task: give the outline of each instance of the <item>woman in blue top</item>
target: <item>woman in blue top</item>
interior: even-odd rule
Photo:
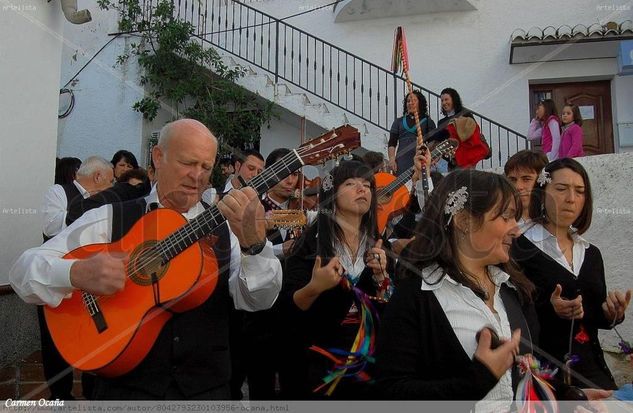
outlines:
[[[436,128],[435,122],[428,115],[428,110],[427,101],[420,91],[416,90],[406,96],[403,102],[403,116],[395,120],[391,127],[388,148],[389,166],[394,173],[398,175],[413,167],[413,161],[417,145],[417,126],[414,115],[416,107],[423,135]]]

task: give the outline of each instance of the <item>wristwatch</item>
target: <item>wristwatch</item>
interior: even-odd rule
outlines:
[[[265,239],[260,242],[254,244],[248,247],[240,247],[243,254],[248,255],[256,255],[260,253],[264,248],[266,245],[267,240]]]

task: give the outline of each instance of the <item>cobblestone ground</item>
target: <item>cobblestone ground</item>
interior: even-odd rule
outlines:
[[[617,385],[621,386],[624,384],[633,382],[633,363],[627,360],[622,353],[613,353],[605,351],[605,360],[611,371],[615,379]]]

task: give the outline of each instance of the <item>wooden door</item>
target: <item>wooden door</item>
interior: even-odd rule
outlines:
[[[610,81],[606,81],[563,83],[530,85],[530,97],[531,119],[533,118],[538,102],[543,99],[550,98],[555,102],[559,115],[562,111],[563,106],[567,103],[572,103],[578,105],[583,114],[584,150],[587,155],[614,153],[614,144],[611,101],[611,90]]]

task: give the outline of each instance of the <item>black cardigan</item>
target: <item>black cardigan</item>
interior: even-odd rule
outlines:
[[[382,399],[415,400],[481,400],[499,381],[478,359],[471,360],[463,349],[434,293],[421,290],[421,277],[415,276],[401,280],[384,313],[377,345],[376,358],[378,372],[375,393]],[[504,284],[500,293],[506,309],[512,330],[520,327],[522,332],[521,353],[530,352],[529,339],[538,337],[538,327],[531,304],[521,305],[516,291]],[[513,370],[513,387],[517,384],[517,373]]]
[[[535,303],[541,328],[539,341],[543,350],[553,356],[560,362],[564,362],[564,356],[568,351],[571,321],[558,317],[550,302],[550,296],[558,283],[562,286],[561,297],[572,299],[581,293],[584,312],[584,318],[574,323],[574,337],[583,325],[589,337],[589,341],[583,345],[574,339],[572,343],[572,354],[580,355],[580,362],[572,368],[586,380],[580,381],[574,377],[572,384],[582,387],[594,387],[594,384],[606,389],[616,389],[615,382],[605,362],[598,338],[598,329],[610,329],[612,320],[607,320],[601,307],[606,298],[606,287],[603,261],[599,249],[592,244],[585,252],[585,258],[577,278],[565,268],[542,251],[523,235],[515,241],[510,254],[522,267],[524,273],[537,287]]]
[[[353,293],[339,285],[320,294],[309,309],[304,311],[297,307],[293,298],[294,293],[307,285],[311,279],[317,248],[317,225],[315,224],[306,230],[299,240],[292,254],[285,259],[283,283],[280,295],[282,314],[286,337],[285,342],[287,356],[293,359],[292,384],[298,387],[292,390],[291,398],[299,398],[314,397],[311,393],[314,388],[326,374],[332,363],[324,357],[308,350],[311,345],[316,345],[326,349],[333,347],[350,350],[359,325],[342,326],[341,322],[345,319],[353,302]],[[355,286],[371,296],[375,296],[377,291],[370,268],[366,267]],[[336,392],[344,398],[355,398],[345,393],[345,385],[340,385]],[[382,306],[375,302],[378,312],[382,311]],[[388,269],[392,266],[388,258]]]

